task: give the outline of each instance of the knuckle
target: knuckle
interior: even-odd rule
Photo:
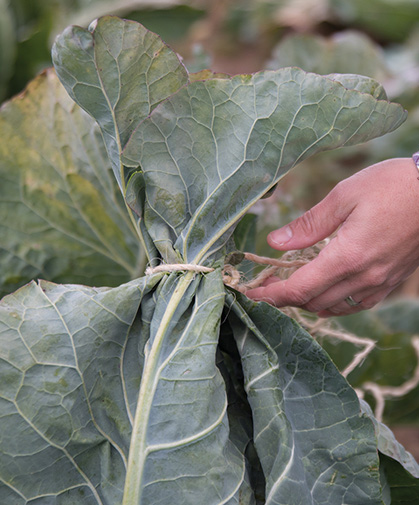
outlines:
[[[399,286],[402,281],[402,280],[398,274],[392,274],[391,276],[390,274],[387,280],[386,285],[392,290]]]
[[[298,219],[296,224],[303,234],[306,235],[310,236],[311,235],[315,232],[317,228],[315,218],[312,211],[308,210],[299,218]]]
[[[289,301],[293,306],[297,306],[300,307],[307,304],[310,300],[310,297],[305,292],[300,289],[295,288],[291,286],[289,288],[287,285],[287,297]]]
[[[374,268],[373,268],[367,273],[365,277],[365,281],[369,288],[370,287],[378,287],[382,286],[388,282],[388,272],[384,269],[380,267],[376,267]]]
[[[335,248],[326,248],[322,250],[320,254],[323,254],[328,261],[332,264],[337,276],[343,278],[359,274],[366,270],[367,264],[362,252],[353,247],[350,248],[350,250],[346,249],[345,254],[340,254],[337,261],[336,257],[337,255],[337,251],[342,249],[342,247],[339,243]]]
[[[313,313],[317,313],[324,308],[315,303],[311,302],[307,303],[300,307],[304,308],[303,309]]]
[[[347,258],[343,260],[342,261],[342,267],[341,265],[342,272],[342,276],[345,277],[353,276],[358,274],[362,272],[363,268],[362,262],[360,261],[355,260],[351,258]]]

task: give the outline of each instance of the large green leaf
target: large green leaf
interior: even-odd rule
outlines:
[[[386,426],[375,419],[370,408],[363,400],[361,403],[362,409],[373,422],[377,438],[380,455],[381,464],[388,487],[390,495],[390,499],[388,503],[392,505],[409,505],[413,503],[412,499],[419,496],[419,466],[410,453],[406,451],[402,445],[398,443],[390,429]]]
[[[400,106],[374,98],[383,94],[382,88],[370,79],[357,76],[336,76],[328,78],[306,73],[298,68],[288,68],[273,72],[263,72],[252,75],[241,75],[228,79],[217,79],[194,82],[182,89],[159,106],[136,129],[127,144],[123,154],[123,164],[134,168],[141,165],[145,186],[145,194],[138,192],[137,200],[143,200],[143,220],[153,241],[165,261],[172,262],[200,263],[212,256],[220,256],[234,224],[271,188],[296,164],[316,152],[365,141],[390,131],[404,121],[405,113]],[[357,89],[347,89],[338,80]]]
[[[51,69],[35,79],[24,93],[4,105],[0,112],[0,180],[0,294],[6,294],[37,276],[51,281],[116,285],[141,274],[144,263],[144,254],[139,248],[139,240],[121,197],[105,152],[102,138],[93,120],[71,101]]]
[[[188,81],[186,70],[175,53],[164,44],[160,37],[146,29],[138,23],[109,16],[101,18],[90,26],[88,30],[75,26],[69,27],[57,39],[53,48],[52,55],[55,68],[71,97],[97,121],[101,129],[116,178],[124,194],[126,182],[129,175],[125,173],[120,161],[120,154],[132,132],[156,105],[176,91]]]
[[[266,480],[266,504],[345,504],[382,505],[378,455],[372,423],[361,412],[357,396],[318,344],[291,319],[267,304],[256,304],[239,295],[234,297],[230,295],[228,301],[233,312],[229,319],[241,357],[244,375],[244,385],[252,411],[254,426],[254,439]]]
[[[340,146],[359,143],[393,130],[406,118],[401,106],[381,100],[382,88],[370,79],[341,77],[324,78],[295,69],[259,73],[252,76],[237,76],[231,79],[212,79],[194,82],[167,98],[188,81],[185,70],[174,53],[155,35],[136,23],[106,17],[98,20],[89,31],[76,27],[69,28],[58,38],[53,49],[53,59],[59,76],[70,95],[98,121],[118,180],[131,205],[140,216],[143,236],[149,259],[155,258],[157,248],[166,262],[201,262],[222,248],[231,233],[230,227],[293,166],[315,152]],[[135,171],[141,165],[141,173]]]
[[[376,442],[369,412],[362,416],[357,397],[318,344],[298,325],[273,307],[228,295],[226,331],[232,333],[221,347],[220,373],[215,365],[224,291],[218,271],[201,278],[192,274],[144,277],[118,288],[92,288],[43,282],[33,283],[4,298],[0,304],[0,372],[3,386],[0,398],[0,432],[6,436],[0,437],[0,500],[16,505],[81,503],[92,505],[176,503],[181,504],[285,504],[381,505],[381,486]],[[392,494],[415,497],[419,468],[381,426],[379,447],[387,466],[403,477],[404,493],[391,474],[387,476]],[[231,344],[234,335],[244,372],[244,388],[240,384],[240,366]],[[266,499],[250,491],[250,482],[257,489],[266,482]],[[258,468],[259,460],[252,452],[253,438],[264,473]],[[225,386],[231,380],[227,403]]]
[[[114,289],[104,288],[99,289],[68,285],[59,286],[48,283],[32,284],[3,299],[0,306],[0,371],[3,383],[0,401],[0,502],[16,505],[58,503],[63,504],[78,503],[99,505],[173,503],[180,504],[249,504],[253,501],[246,473],[244,457],[230,440],[227,418],[227,399],[223,380],[214,362],[224,297],[224,290],[219,270],[203,279],[172,276],[160,283],[156,293],[151,290],[160,279],[160,275],[141,279]],[[167,317],[168,305],[172,318]]]
[[[130,418],[133,414],[131,390],[140,379],[140,363],[145,341],[138,340],[138,323],[132,328],[140,302],[154,284],[144,279],[115,289],[99,289],[76,286],[60,286],[44,282],[31,284],[4,298],[0,305],[0,363],[2,379],[0,429],[0,502],[6,504],[49,503],[52,499],[58,503],[113,504],[120,502],[129,447]]]
[[[114,170],[128,204],[140,219],[140,227],[149,255],[156,262],[210,264],[215,271],[154,274],[111,290],[34,283],[5,298],[0,306],[0,378],[6,386],[0,405],[0,432],[9,435],[0,439],[0,497],[21,505],[67,505],[79,501],[86,505],[197,505],[281,505],[380,505],[388,482],[379,468],[377,445],[372,422],[361,414],[357,397],[324,353],[300,327],[273,308],[238,297],[238,301],[229,300],[224,314],[225,292],[221,272],[234,228],[252,204],[269,191],[291,167],[314,152],[364,141],[396,128],[406,118],[402,108],[383,99],[382,89],[370,79],[353,76],[322,77],[295,69],[187,83],[187,76],[176,55],[138,24],[104,17],[89,31],[73,27],[60,36],[54,50],[54,59],[67,91],[99,122]]]

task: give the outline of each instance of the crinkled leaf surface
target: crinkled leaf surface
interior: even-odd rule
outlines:
[[[135,127],[144,119],[157,104],[172,94],[188,81],[187,72],[175,53],[164,44],[160,37],[148,30],[138,23],[108,16],[93,23],[88,30],[75,26],[69,27],[56,40],[52,53],[54,65],[61,80],[72,98],[98,122],[102,132],[115,175],[124,193],[126,180],[129,176],[120,164],[120,154]]]
[[[378,443],[378,448],[380,452],[380,460],[389,489],[391,500],[391,505],[409,505],[419,498],[419,466],[411,454],[405,450],[403,446],[397,442],[391,430],[385,425],[377,421],[374,417],[370,407],[366,402],[361,401],[361,405],[363,410],[366,414],[373,421]]]
[[[66,504],[77,502],[94,505],[174,503],[236,504],[381,504],[377,452],[372,422],[360,412],[357,397],[319,346],[297,324],[272,307],[229,296],[227,302],[229,313],[227,326],[234,336],[242,363],[245,387],[240,386],[240,365],[232,360],[231,338],[221,348],[220,370],[230,369],[222,375],[215,365],[224,292],[218,271],[201,278],[153,275],[113,289],[34,283],[4,298],[0,306],[0,370],[3,386],[0,401],[0,433],[14,433],[0,439],[0,498],[6,503],[46,505],[52,498]],[[256,501],[248,483],[263,482],[266,477],[266,499]],[[163,329],[162,322],[180,290],[182,303],[177,305]],[[263,470],[251,451],[253,437]],[[125,482],[133,466],[132,487]],[[227,405],[226,384],[232,379]],[[244,454],[251,477],[246,473]],[[130,492],[137,485],[140,493]]]
[[[179,504],[253,504],[243,456],[229,438],[226,391],[221,375],[215,364],[221,314],[224,301],[224,289],[219,271],[205,277],[178,281],[177,275],[165,279],[152,291],[161,276],[143,278],[117,288],[90,288],[71,285],[58,286],[50,283],[31,284],[4,298],[0,306],[0,370],[2,381],[0,406],[0,502],[17,505],[54,503],[97,505],[174,503]],[[183,282],[182,305],[176,309],[162,335],[162,322],[169,303]],[[140,379],[142,393],[138,394]]]
[[[68,28],[57,40],[53,49],[53,60],[59,76],[71,96],[99,122],[116,175],[124,194],[141,219],[141,228],[149,259],[155,258],[157,249],[165,262],[201,262],[223,248],[232,231],[231,226],[293,166],[315,152],[365,141],[393,130],[406,118],[401,106],[380,99],[376,83],[368,79],[343,77],[324,78],[293,69],[242,76],[193,82],[186,86],[188,77],[177,56],[156,36],[137,23],[106,17],[98,20],[89,31],[76,27]]]
[[[37,277],[59,282],[73,282],[115,285],[127,281],[141,273],[145,255],[139,248],[139,239],[130,220],[108,161],[100,132],[92,119],[71,101],[53,71],[49,70],[35,79],[23,94],[3,105],[0,112],[0,180],[0,294],[4,294]]]
[[[293,69],[230,78],[195,81],[169,96],[186,82],[178,59],[165,45],[150,55],[143,40],[153,45],[156,39],[134,23],[104,17],[89,31],[72,27],[57,40],[54,56],[59,75],[72,96],[98,120],[122,191],[138,216],[150,258],[158,253],[164,262],[210,263],[216,269],[208,274],[187,273],[155,274],[113,290],[33,284],[4,299],[0,315],[5,348],[0,367],[9,387],[1,405],[0,421],[18,426],[22,435],[0,441],[7,448],[0,451],[16,466],[0,465],[3,496],[20,499],[22,505],[68,503],[84,490],[86,505],[148,505],[162,504],[190,505],[276,504],[293,505],[381,505],[381,486],[373,424],[361,415],[356,396],[312,339],[274,308],[240,299],[229,303],[224,314],[225,290],[220,272],[234,227],[252,204],[265,194],[297,162],[318,151],[363,141],[392,130],[405,119],[403,108],[377,98],[377,87],[358,77],[353,91],[335,80]],[[64,396],[54,392],[65,384],[50,376],[70,369],[76,379]],[[150,76],[141,60],[157,70],[155,98],[144,97],[145,84]],[[60,454],[54,459],[74,473],[73,488],[42,448]],[[80,420],[63,398],[75,398],[82,404]],[[33,433],[41,438],[40,447],[20,442]],[[92,438],[80,436],[79,425],[93,428]],[[44,471],[43,478],[34,478],[34,468]],[[338,77],[346,85],[353,77]]]
[[[360,411],[357,395],[335,367],[328,356],[314,340],[291,319],[265,303],[256,304],[241,296],[237,298],[230,295],[228,299],[232,310],[229,320],[242,361],[245,389],[252,411],[254,426],[254,441],[266,479],[266,504],[292,505],[297,504],[382,504],[378,456],[372,423]]]
[[[132,389],[139,380],[141,356],[144,344],[132,328],[141,299],[150,289],[154,282],[143,279],[114,289],[99,289],[76,286],[62,286],[44,282],[31,284],[4,298],[0,305],[0,363],[2,379],[0,433],[17,435],[0,437],[0,502],[19,505],[29,503],[47,503],[65,493],[62,503],[108,504],[120,502],[129,444]]]
[[[133,430],[123,504],[143,504],[166,503],[193,504],[199,502],[211,504],[226,504],[253,503],[243,455],[229,439],[227,408],[227,398],[224,381],[215,365],[221,315],[224,301],[224,289],[219,270],[201,279],[192,272],[184,276],[171,275],[156,293],[156,304],[150,326],[150,338],[147,346],[145,367],[142,378]]]
[[[146,195],[138,194],[138,199],[143,199],[143,219],[151,238],[166,262],[204,263],[211,255],[213,259],[224,255],[223,247],[231,233],[232,225],[285,174],[296,164],[316,152],[361,142],[383,134],[397,127],[406,117],[401,106],[373,98],[369,93],[377,93],[377,86],[369,79],[339,76],[341,82],[354,84],[356,91],[346,88],[336,80],[306,73],[295,67],[272,72],[263,72],[253,75],[193,82],[158,106],[137,128],[128,142],[123,154],[123,165],[134,167],[141,166]]]

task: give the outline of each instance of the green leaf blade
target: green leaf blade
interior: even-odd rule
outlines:
[[[48,70],[33,81],[23,95],[4,104],[0,113],[0,130],[3,140],[0,146],[0,257],[0,294],[3,295],[38,277],[57,282],[78,282],[88,284],[116,284],[124,282],[135,276],[144,261],[144,254],[139,248],[138,237],[131,223],[107,159],[101,135],[92,119],[70,100],[52,70]]]
[[[365,401],[361,401],[361,406],[364,413],[373,423],[377,439],[381,465],[383,470],[384,477],[391,499],[391,505],[406,505],[416,498],[419,494],[419,465],[411,454],[396,440],[394,435],[390,429],[382,423],[376,420],[369,406]]]
[[[31,284],[4,298],[0,305],[0,375],[5,386],[0,398],[0,431],[14,436],[0,438],[0,496],[8,496],[16,491],[25,505],[37,501],[45,505],[52,499],[72,500],[77,495],[90,505],[153,504],[157,501],[191,504],[200,499],[209,504],[254,504],[254,498],[248,480],[244,457],[230,439],[225,387],[215,359],[224,293],[220,272],[216,271],[202,279],[175,275],[162,279],[161,274],[143,278],[117,288],[91,288],[73,285]],[[132,494],[131,478],[141,485]],[[186,289],[179,293],[181,284]]]
[[[188,81],[187,73],[176,54],[167,47],[158,36],[147,30],[138,23],[110,16],[106,16],[95,21],[88,30],[75,26],[67,28],[56,40],[52,52],[53,60],[57,73],[71,97],[97,121],[101,129],[116,178],[124,194],[126,181],[129,175],[125,174],[120,162],[120,154],[132,132],[157,104],[172,94]]]
[[[0,336],[1,340],[0,363],[2,378],[8,377],[10,383],[8,396],[2,394],[0,419],[2,434],[14,430],[18,437],[1,437],[1,493],[6,493],[5,488],[15,489],[28,503],[36,498],[43,504],[51,497],[68,494],[68,498],[75,496],[84,497],[86,503],[106,505],[121,502],[129,438],[130,423],[124,398],[120,362],[143,293],[153,285],[142,280],[114,289],[98,289],[75,286],[59,286],[48,283],[37,284],[33,283],[2,300],[0,308]],[[20,342],[20,353],[11,353],[5,343],[11,339]],[[20,319],[19,330],[13,322]],[[95,367],[96,363],[100,365],[100,372]]]
[[[74,500],[78,492],[88,505],[154,505],[158,503],[221,505],[306,505],[382,505],[390,487],[379,467],[376,438],[371,421],[361,413],[356,395],[317,344],[295,324],[271,307],[228,294],[228,315],[223,316],[225,296],[221,270],[234,228],[250,207],[296,164],[315,152],[364,141],[396,128],[406,117],[401,107],[383,100],[382,89],[369,79],[350,76],[322,77],[295,69],[191,82],[178,58],[155,36],[137,24],[109,17],[98,20],[88,31],[74,26],[59,37],[54,47],[55,66],[71,96],[99,122],[113,171],[131,209],[139,215],[139,226],[153,262],[211,264],[216,270],[204,275],[194,272],[149,275],[115,289],[33,283],[0,303],[0,374],[6,385],[0,399],[0,432],[15,429],[13,439],[0,439],[0,496],[17,495],[24,505]],[[65,232],[79,236],[130,271],[130,246],[120,251],[116,243],[125,237],[116,223],[106,228],[106,204],[95,190],[93,169],[86,182],[73,171],[58,172],[59,185],[51,184],[56,164],[37,177],[24,171],[24,197],[38,232],[65,222]],[[229,349],[224,339],[233,332],[239,352]],[[244,384],[234,374],[239,371],[238,352],[243,364]],[[108,177],[99,177],[102,189],[108,186]],[[17,180],[9,176],[10,184],[19,187]],[[226,332],[220,330],[222,320],[228,327]],[[27,445],[36,449],[28,455]],[[218,340],[222,332],[224,349]]]
[[[235,225],[250,207],[281,179],[293,166],[316,152],[365,141],[390,131],[404,121],[405,113],[399,105],[376,99],[369,93],[375,91],[370,79],[343,80],[356,86],[356,90],[346,88],[339,82],[294,68],[289,68],[274,72],[263,72],[253,75],[193,82],[160,105],[135,130],[123,152],[123,163],[129,167],[142,166],[146,187],[146,201],[142,216],[149,232],[165,261],[172,262],[177,257],[188,263],[202,262],[213,254],[216,260]],[[163,176],[168,184],[160,184]]]
[[[150,503],[171,501],[184,504],[192,504],[199,500],[206,503],[216,504],[239,503],[239,495],[245,503],[253,503],[253,495],[249,486],[244,458],[229,438],[229,430],[227,414],[227,400],[224,383],[215,361],[221,312],[224,301],[224,291],[219,272],[214,272],[201,279],[193,279],[192,273],[178,277],[172,274],[158,290],[156,307],[150,325],[150,338],[147,349],[132,436],[123,505],[134,503]]]
[[[242,360],[245,385],[253,415],[255,444],[266,478],[266,504],[297,505],[304,503],[320,504],[331,503],[335,505],[358,504],[382,505],[379,466],[374,430],[371,421],[361,414],[359,402],[356,395],[318,344],[294,322],[269,305],[251,302],[240,296],[239,303],[230,298],[228,304],[236,314],[230,321]]]

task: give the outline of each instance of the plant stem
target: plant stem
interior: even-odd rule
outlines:
[[[179,281],[166,308],[165,312],[155,336],[151,349],[146,357],[136,410],[133,429],[130,446],[123,500],[122,505],[140,505],[141,501],[143,473],[146,460],[148,454],[147,449],[147,431],[148,421],[154,396],[157,386],[156,374],[162,345],[164,339],[170,322],[190,283],[196,272],[189,271]]]

